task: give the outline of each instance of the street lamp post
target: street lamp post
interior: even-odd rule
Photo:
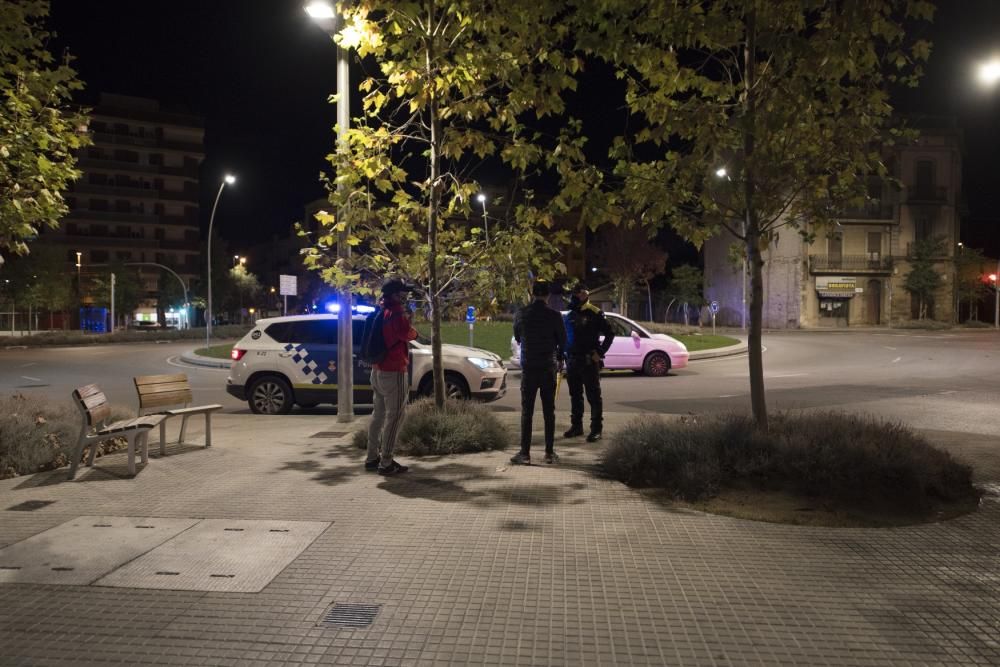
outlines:
[[[486,204],[487,198],[485,194],[481,193],[477,195],[477,200],[482,206],[482,215],[483,219],[485,242],[487,246],[489,244],[488,223]]]
[[[354,417],[353,390],[354,383],[353,368],[352,296],[349,288],[338,290],[338,352],[337,359],[338,411],[337,422],[351,422]],[[336,112],[337,142],[338,150],[347,151],[347,132],[350,126],[350,91],[348,50],[337,44],[336,89],[337,93]],[[307,14],[332,37],[339,30],[342,19],[328,0],[315,0],[304,7]],[[338,261],[342,266],[350,258],[347,226],[338,233],[337,251]],[[342,194],[345,184],[338,179],[338,194]],[[338,212],[343,220],[345,210]]]
[[[206,347],[210,347],[212,325],[212,234],[216,210],[224,188],[227,184],[232,185],[236,179],[232,174],[226,174],[221,183],[214,202],[210,217],[210,222],[208,231],[207,250],[207,302],[206,325]]]

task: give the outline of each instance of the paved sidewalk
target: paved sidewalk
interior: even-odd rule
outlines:
[[[0,582],[0,665],[94,664],[611,665],[1000,665],[1000,503],[991,495],[974,515],[939,524],[883,530],[804,528],[756,523],[687,511],[660,504],[594,473],[595,445],[559,444],[560,466],[511,467],[506,463],[512,451],[408,461],[413,469],[404,477],[387,479],[361,471],[362,454],[351,446],[349,436],[309,437],[346,430],[331,416],[216,416],[213,448],[172,447],[165,458],[155,458],[133,479],[124,478],[124,455],[113,454],[67,483],[62,471],[0,482],[0,548],[82,516],[333,522],[258,594]],[[933,438],[974,463],[980,480],[1000,480],[996,438],[935,432]],[[370,628],[329,628],[316,625],[334,602],[382,605]],[[29,500],[53,502],[31,512],[9,508]],[[606,431],[617,429],[633,415],[609,414]],[[79,549],[100,550],[108,546],[96,541]],[[513,428],[518,414],[500,414]]]

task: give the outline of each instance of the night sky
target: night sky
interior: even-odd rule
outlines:
[[[99,91],[156,98],[166,107],[204,116],[207,157],[202,170],[202,216],[205,229],[212,197],[223,172],[230,169],[240,177],[237,186],[225,194],[215,222],[220,234],[239,249],[283,232],[302,215],[303,204],[324,194],[317,177],[333,144],[334,109],[326,100],[335,88],[335,48],[328,36],[308,19],[299,0],[52,0],[50,26],[59,34],[54,48],[68,47],[77,59],[75,65],[87,87],[80,101],[93,104]],[[934,43],[934,53],[919,91],[900,96],[896,105],[906,112],[953,115],[965,132],[963,241],[970,247],[982,247],[995,257],[1000,253],[1000,147],[1000,88],[986,92],[975,86],[973,74],[976,63],[988,55],[1000,54],[1000,0],[954,0],[939,3],[937,18],[928,35]],[[598,93],[588,100],[588,90],[608,90],[599,72],[592,73],[578,96],[585,127],[606,129],[623,114],[618,109],[600,107],[609,96]],[[353,69],[355,83],[361,76]]]

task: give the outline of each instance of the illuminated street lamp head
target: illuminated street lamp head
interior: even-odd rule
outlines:
[[[239,264],[241,265],[245,265],[246,263],[247,258],[245,257],[239,257]]]
[[[313,20],[329,20],[335,18],[335,10],[332,3],[324,0],[314,0],[303,7],[305,11]]]
[[[996,283],[997,279],[997,274],[994,273],[989,275],[989,280],[994,283]]]
[[[725,167],[721,167],[715,171],[715,175],[720,178],[725,178],[728,174],[727,170]]]
[[[482,193],[481,193],[477,195],[476,200],[480,203],[485,203],[486,201],[486,195]]]
[[[231,185],[235,183],[236,182],[236,178],[234,175],[230,174],[225,174],[224,179],[225,183]]]
[[[980,83],[985,86],[990,86],[994,85],[1000,81],[1000,59],[995,58],[980,65],[977,72],[977,77]]]

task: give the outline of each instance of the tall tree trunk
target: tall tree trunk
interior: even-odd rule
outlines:
[[[748,339],[748,356],[752,417],[759,431],[768,431],[768,419],[763,375],[762,338],[763,289],[760,221],[754,207],[754,169],[756,94],[755,88],[756,56],[755,38],[756,24],[755,10],[751,9],[745,17],[746,41],[744,50],[745,72],[745,85],[743,130],[744,150],[744,187],[746,226],[746,251],[751,272],[750,328]]]
[[[442,134],[435,95],[433,91],[433,61],[435,56],[433,27],[435,23],[435,2],[431,0],[428,4],[428,39],[425,50],[425,63],[428,88],[431,92],[429,104],[430,148],[430,172],[428,218],[429,274],[432,335],[432,372],[435,404],[439,409],[443,408],[445,399],[444,371],[442,360],[441,333],[441,317],[438,270],[437,262],[438,256],[437,240],[438,224],[440,162]]]

